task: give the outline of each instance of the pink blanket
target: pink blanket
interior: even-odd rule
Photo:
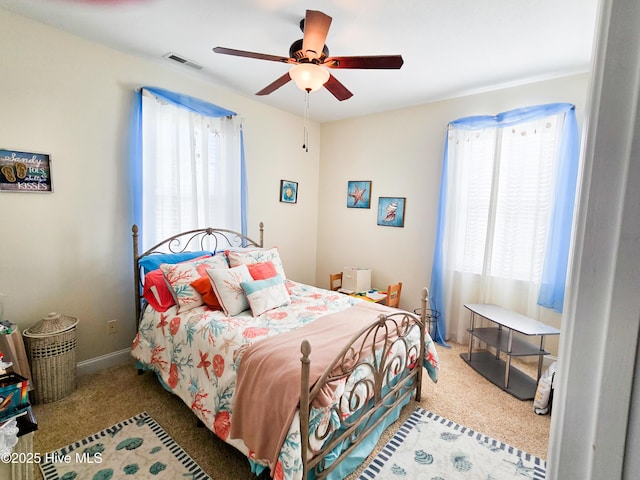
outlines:
[[[253,344],[245,351],[239,366],[231,422],[230,438],[241,438],[258,460],[269,462],[271,469],[275,468],[280,450],[288,431],[300,400],[301,359],[300,345],[305,338],[312,345],[311,360],[310,385],[314,384],[333,359],[361,329],[372,324],[379,315],[392,313],[398,310],[370,302],[361,302],[345,310],[322,317],[296,330],[259,341]]]

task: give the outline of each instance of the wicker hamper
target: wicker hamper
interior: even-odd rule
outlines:
[[[61,399],[73,392],[76,387],[76,327],[79,319],[50,312],[48,316],[23,332],[27,354],[30,363],[34,393],[34,400],[35,404],[53,402]]]

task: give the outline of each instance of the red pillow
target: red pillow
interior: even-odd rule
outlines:
[[[255,280],[262,280],[271,278],[277,275],[277,271],[272,261],[267,261],[265,262],[254,263],[252,264],[247,264],[247,267],[251,276]]]
[[[162,270],[156,269],[146,274],[145,277],[142,296],[152,308],[159,312],[164,312],[173,305],[175,304],[175,300],[171,291],[166,283]]]
[[[208,276],[202,276],[189,284],[202,296],[203,301],[210,309],[215,310],[222,310],[220,303],[214,291]]]

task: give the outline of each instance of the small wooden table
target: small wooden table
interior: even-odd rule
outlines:
[[[466,331],[470,333],[468,354],[463,353],[459,355],[475,370],[493,383],[522,401],[535,398],[538,381],[541,375],[543,357],[550,352],[544,351],[544,340],[546,335],[556,335],[561,334],[559,330],[526,316],[511,311],[497,305],[485,304],[464,304],[471,313],[470,328]],[[538,368],[536,380],[510,365],[512,356],[538,356]],[[496,348],[495,355],[488,351],[473,352],[473,343],[475,337],[489,346]],[[482,328],[475,328],[475,319],[477,315],[496,324],[496,327]],[[540,336],[539,348],[526,340],[514,336],[514,332],[518,332],[527,336]],[[500,352],[505,352],[506,360],[500,359]]]

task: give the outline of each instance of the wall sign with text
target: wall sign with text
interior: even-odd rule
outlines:
[[[53,191],[51,177],[51,163],[50,156],[46,154],[34,153],[0,149],[0,191],[21,192],[42,192],[47,193]]]

